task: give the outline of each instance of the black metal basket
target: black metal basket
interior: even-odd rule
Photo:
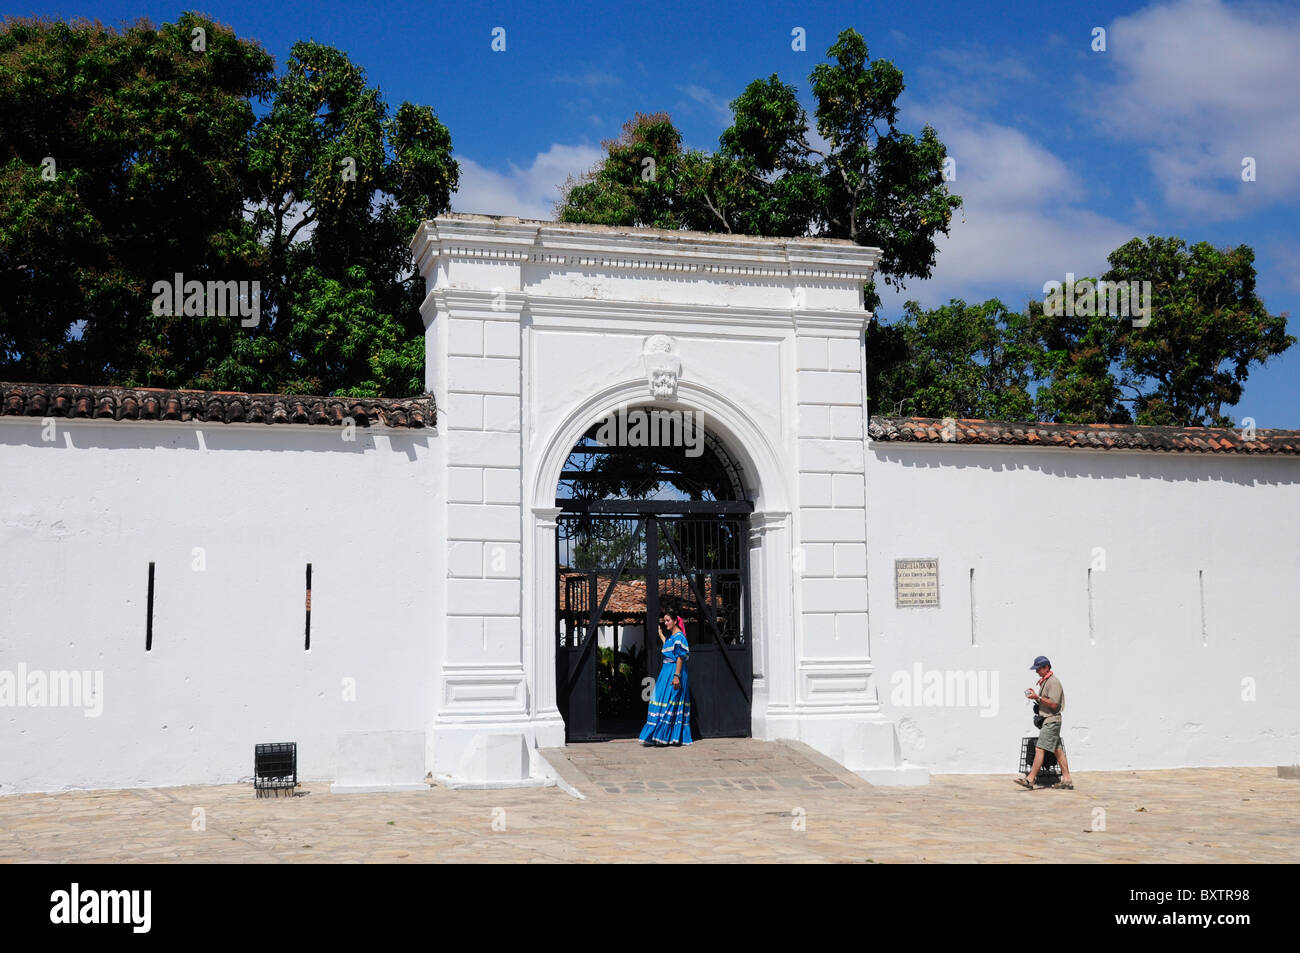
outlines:
[[[256,796],[261,797],[265,794],[276,796],[280,790],[287,790],[291,795],[297,784],[296,743],[267,743],[255,745],[255,759],[254,782]]]
[[[1061,769],[1053,751],[1045,751],[1042,765],[1036,779],[1038,784],[1051,785],[1059,782],[1061,775]],[[1019,769],[1021,775],[1027,775],[1032,768],[1038,736],[1027,736],[1022,738]]]

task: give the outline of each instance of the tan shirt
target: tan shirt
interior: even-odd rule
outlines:
[[[1048,706],[1040,705],[1039,714],[1044,716],[1045,723],[1050,722],[1061,723],[1061,716],[1064,706],[1064,692],[1060,681],[1053,673],[1046,680],[1041,687],[1037,689],[1037,694],[1054,704],[1050,711]]]

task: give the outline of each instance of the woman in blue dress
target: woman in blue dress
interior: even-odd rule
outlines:
[[[659,634],[662,645],[662,663],[656,683],[654,694],[649,704],[648,719],[639,736],[644,745],[678,745],[691,744],[689,687],[685,663],[690,654],[685,634],[684,620],[667,610],[660,619]]]

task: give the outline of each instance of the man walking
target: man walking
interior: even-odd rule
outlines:
[[[1044,718],[1037,741],[1034,760],[1029,775],[1015,779],[1018,784],[1030,790],[1034,789],[1038,773],[1041,769],[1046,751],[1053,751],[1061,767],[1062,777],[1059,788],[1072,790],[1073,786],[1064,747],[1061,738],[1062,714],[1064,706],[1064,692],[1061,683],[1052,671],[1049,659],[1044,656],[1038,656],[1031,667],[1040,676],[1036,689],[1026,689],[1026,697],[1037,703],[1039,712]]]

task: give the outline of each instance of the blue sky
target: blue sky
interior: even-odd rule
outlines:
[[[1106,254],[1131,237],[1152,234],[1255,248],[1260,292],[1271,311],[1293,314],[1292,331],[1300,335],[1300,95],[1300,7],[1293,3],[1224,3],[1219,0],[1172,0],[1150,3],[769,3],[641,2],[345,4],[208,2],[199,9],[264,46],[282,65],[293,42],[310,38],[345,50],[394,107],[404,99],[433,106],[450,131],[463,174],[455,210],[550,219],[558,185],[598,160],[601,140],[614,137],[633,112],[668,111],[692,147],[712,149],[730,117],[726,105],[749,81],[775,73],[797,87],[812,112],[807,77],[841,29],[852,26],[865,36],[872,56],[891,59],[904,71],[903,128],[918,132],[926,121],[935,126],[957,164],[954,188],[966,205],[941,248],[934,278],[885,297],[883,317],[893,318],[908,297],[931,307],[956,296],[978,301],[995,295],[1017,308],[1049,281],[1104,271]],[[1300,351],[1300,345],[1251,375],[1234,418],[1254,417],[1257,426],[1300,428]],[[36,3],[16,1],[8,13],[95,18],[114,26],[145,16],[157,22],[173,20],[185,6],[145,3]],[[505,52],[490,49],[495,26],[506,29]],[[796,26],[807,33],[806,53],[790,48]],[[1255,159],[1256,181],[1242,182],[1241,162]],[[1097,27],[1105,29],[1106,51],[1091,49]]]

